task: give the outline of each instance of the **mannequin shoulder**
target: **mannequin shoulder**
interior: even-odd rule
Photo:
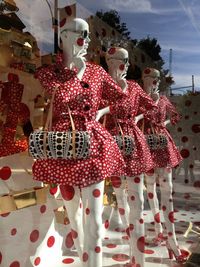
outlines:
[[[134,90],[135,92],[142,93],[144,92],[140,85],[134,80],[127,80],[127,83],[130,89]]]

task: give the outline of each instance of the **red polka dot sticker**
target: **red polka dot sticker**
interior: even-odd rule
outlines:
[[[64,18],[64,19],[60,21],[60,27],[63,27],[64,26],[66,22],[66,18]]]
[[[60,186],[60,188],[61,194],[64,199],[64,200],[68,201],[72,200],[75,194],[75,191],[73,187],[68,185],[64,185]]]
[[[154,219],[156,223],[160,223],[160,213],[156,213],[154,217]]]
[[[108,244],[105,246],[108,248],[116,248],[118,246],[115,244],[110,244],[112,243]]]
[[[111,48],[108,50],[108,54],[112,55],[113,54],[116,52],[116,48]]]
[[[11,231],[11,235],[13,236],[16,235],[17,231],[16,227],[15,229],[14,227]]]
[[[46,205],[42,205],[40,208],[40,212],[43,213],[45,213],[46,209]]]
[[[189,150],[186,149],[182,149],[180,152],[180,153],[183,158],[187,158],[191,155],[190,154]]]
[[[149,192],[151,193],[148,193],[148,197],[149,199],[153,199],[154,196],[153,193]]]
[[[85,251],[83,254],[82,260],[83,258],[83,262],[87,262],[89,257],[87,253]]]
[[[62,262],[62,263],[66,264],[70,264],[74,262],[74,259],[70,258],[65,258],[67,259],[63,259]]]
[[[35,242],[38,240],[39,236],[39,231],[37,230],[33,230],[30,235],[30,241],[34,243]]]
[[[134,180],[135,183],[140,183],[140,178],[139,177],[135,177]]]
[[[11,171],[10,167],[8,166],[4,166],[4,167],[0,169],[0,179],[4,180],[8,180],[10,177],[12,172]]]
[[[101,248],[98,246],[95,247],[95,252],[98,253],[100,253],[101,252]]]
[[[121,208],[119,208],[119,213],[122,215],[126,214],[125,213],[125,209]]]
[[[119,68],[122,72],[125,68],[125,65],[123,64],[122,63],[119,67]]]
[[[97,198],[99,197],[101,193],[99,189],[95,189],[94,191],[93,189],[93,195],[96,199]]]
[[[65,246],[68,248],[72,248],[74,244],[74,243],[71,232],[67,234],[65,241]]]
[[[112,259],[118,262],[123,262],[128,260],[129,258],[129,256],[125,254],[116,254],[112,256]]]
[[[21,264],[17,261],[15,261],[11,263],[9,267],[23,267],[19,265]]]
[[[73,15],[72,14],[72,10],[70,6],[66,6],[65,9],[66,14],[69,16]]]
[[[113,187],[118,188],[121,186],[121,178],[117,176],[113,176],[111,179]]]
[[[104,224],[105,229],[108,229],[109,227],[109,220],[106,220]]]
[[[71,232],[73,240],[74,238],[75,240],[78,236],[78,233],[76,231],[72,229]]]
[[[34,266],[38,266],[41,262],[41,258],[39,257],[37,257],[34,261]]]
[[[139,251],[143,253],[144,253],[145,249],[145,239],[143,236],[141,237],[137,240],[137,246]]]
[[[55,242],[55,237],[54,236],[50,236],[47,241],[47,245],[49,248],[53,246]]]
[[[79,46],[83,46],[84,44],[84,39],[82,38],[78,38],[77,41],[77,45]]]

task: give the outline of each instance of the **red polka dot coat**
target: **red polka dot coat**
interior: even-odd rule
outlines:
[[[47,93],[51,95],[56,85],[60,86],[56,92],[53,105],[53,123],[52,130],[59,131],[68,131],[71,127],[67,106],[70,107],[75,124],[76,130],[87,130],[91,137],[91,149],[90,157],[86,159],[56,159],[36,160],[33,166],[33,171],[34,179],[50,183],[65,184],[72,186],[84,187],[102,180],[115,173],[122,174],[124,167],[124,161],[118,148],[112,137],[104,127],[100,123],[95,121],[97,110],[102,99],[112,103],[122,96],[122,91],[114,82],[110,76],[100,66],[86,62],[86,68],[81,82],[76,76],[77,72],[64,67],[62,63],[61,57],[58,57],[57,63],[46,67],[42,67],[36,74],[36,78],[38,78]]]
[[[118,100],[116,104],[111,107],[111,111],[112,115],[106,115],[106,127],[113,136],[119,134],[119,130],[116,126],[115,118],[120,125],[122,129],[124,135],[133,136],[135,141],[135,149],[133,154],[129,156],[123,156],[126,164],[126,175],[130,177],[141,174],[148,171],[153,167],[153,163],[151,157],[150,151],[147,145],[145,137],[142,132],[135,123],[134,118],[138,113],[139,107],[143,106],[144,108],[143,112],[145,117],[149,117],[149,110],[156,107],[153,101],[142,89],[135,81],[129,80],[127,82],[128,86],[122,98]]]
[[[167,129],[164,125],[165,120],[169,117],[170,120],[173,125],[177,123],[180,118],[180,117],[176,109],[166,96],[161,96],[158,101],[157,106],[158,108],[156,112],[154,112],[154,121],[153,128],[155,128],[157,133],[159,133],[163,134],[167,137],[168,143],[167,147],[163,149],[153,150],[151,150],[151,153],[155,168],[172,167],[174,167],[178,165],[182,159],[182,158],[172,138]],[[149,123],[146,119],[144,129],[145,133],[149,133],[151,132],[151,128]]]

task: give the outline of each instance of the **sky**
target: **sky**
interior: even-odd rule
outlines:
[[[76,2],[83,7],[82,12],[95,14],[97,10],[108,11],[112,9],[116,10],[119,14],[121,18],[121,22],[125,22],[129,31],[131,32],[131,38],[140,40],[147,37],[156,38],[161,48],[161,56],[165,62],[164,68],[169,70],[169,59],[170,49],[172,49],[172,58],[171,71],[175,83],[171,88],[178,88],[192,85],[192,75],[194,75],[195,90],[200,90],[200,0],[77,0]],[[30,32],[37,38],[38,42],[52,43],[53,37],[53,31],[49,36],[49,29],[51,29],[50,9],[48,8],[47,1],[51,4],[53,11],[53,6],[54,0],[14,0],[20,9],[19,14]],[[58,0],[59,8],[75,2],[75,0]]]
[[[141,39],[148,36],[151,38],[156,38],[161,48],[161,55],[165,62],[164,68],[169,69],[169,59],[170,49],[172,49],[172,59],[171,70],[175,83],[171,88],[177,88],[192,85],[192,75],[194,75],[195,90],[200,90],[200,0],[103,0],[99,1],[87,0],[78,0],[78,2],[94,13],[97,10],[101,9],[104,11],[115,9],[119,14],[121,18],[121,21],[126,23],[128,29],[131,33],[131,37],[134,39]],[[179,90],[175,92],[182,92]]]

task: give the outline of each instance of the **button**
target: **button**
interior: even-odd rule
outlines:
[[[83,81],[80,82],[80,83],[83,88],[89,88],[89,84]]]
[[[90,106],[89,105],[85,105],[84,107],[84,111],[89,111],[90,110]]]

